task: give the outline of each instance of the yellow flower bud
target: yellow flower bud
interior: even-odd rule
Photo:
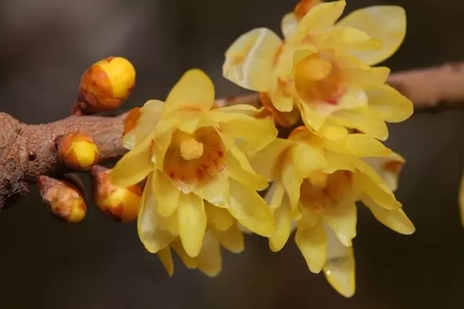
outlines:
[[[82,221],[85,217],[87,208],[83,197],[79,190],[76,187],[65,181],[54,179],[47,176],[40,176],[38,179],[37,184],[44,203],[48,206],[49,210],[58,218],[66,222],[75,223]]]
[[[58,156],[61,162],[71,169],[84,171],[88,170],[98,162],[99,158],[99,150],[94,140],[89,136],[85,134],[76,132],[65,135],[57,140],[57,144]]]
[[[140,206],[142,191],[140,187],[136,185],[126,187],[116,186],[111,183],[109,176],[109,169],[101,166],[94,166],[91,171],[91,175],[93,179],[93,199],[98,208],[104,213],[122,222],[131,222],[136,220]]]
[[[101,112],[113,110],[119,108],[129,96],[132,90],[135,86],[136,72],[134,66],[127,59],[120,57],[110,57],[97,62],[87,69],[82,76],[79,90],[80,108],[86,112]]]

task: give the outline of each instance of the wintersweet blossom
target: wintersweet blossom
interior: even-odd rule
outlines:
[[[390,172],[384,167],[398,167],[400,159],[391,159],[394,154],[379,141],[365,134],[349,134],[339,141],[330,141],[319,136],[303,125],[293,130],[288,139],[276,139],[256,155],[252,161],[253,168],[273,182],[266,197],[274,216],[277,227],[276,233],[268,239],[272,252],[281,250],[290,236],[294,225],[296,229],[295,241],[306,261],[311,272],[318,273],[323,270],[332,285],[343,295],[352,295],[354,291],[354,261],[351,250],[352,240],[356,235],[356,202],[362,200],[380,222],[400,233],[409,234],[414,232],[414,227],[401,209],[402,205],[396,199],[392,191]],[[388,165],[379,164],[385,158],[390,158],[384,162],[395,162]],[[331,233],[335,236],[331,242],[326,241]],[[384,175],[385,180],[377,173],[376,169]]]
[[[246,155],[258,151],[276,138],[277,132],[274,122],[268,118],[256,119],[258,110],[248,105],[240,105],[218,108],[214,102],[215,96],[214,87],[209,77],[200,70],[193,69],[186,72],[170,92],[165,102],[153,100],[148,102],[141,108],[134,110],[128,115],[125,126],[124,144],[131,150],[119,160],[110,175],[113,182],[118,185],[127,185],[137,183],[149,177],[143,193],[147,196],[153,195],[152,202],[142,202],[138,221],[138,234],[146,249],[152,253],[156,253],[166,248],[178,238],[187,255],[193,258],[200,257],[208,225],[207,205],[212,205],[225,210],[242,225],[258,235],[270,236],[274,233],[275,227],[272,215],[266,203],[256,191],[265,189],[268,185],[268,181],[253,170]]]
[[[406,24],[405,11],[399,6],[375,6],[358,10],[339,20],[346,5],[345,0],[325,3],[310,3],[308,12],[301,19],[295,12],[286,15],[282,22],[283,41],[277,34],[266,28],[253,29],[239,37],[226,51],[223,72],[224,77],[244,88],[260,92],[262,104],[274,114],[276,121],[282,125],[292,125],[297,121],[300,114],[305,125],[317,131],[328,139],[335,140],[342,138],[348,133],[347,128],[356,129],[384,141],[389,136],[385,122],[402,122],[414,112],[412,102],[385,83],[389,73],[388,67],[371,67],[392,55],[399,47],[405,36]]]

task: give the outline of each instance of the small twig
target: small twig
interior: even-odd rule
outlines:
[[[74,132],[80,132],[91,136],[97,144],[100,152],[101,161],[120,158],[125,152],[122,143],[123,124],[126,114],[114,117],[92,116],[71,116],[55,122],[41,125],[29,125],[21,123],[11,116],[0,112],[0,122],[3,126],[0,130],[0,210],[8,198],[27,193],[27,184],[35,183],[40,175],[56,176],[70,171],[58,160],[55,144],[57,137]],[[451,106],[456,106],[464,102],[464,61],[463,63],[447,64],[440,67],[413,70],[395,73],[390,76],[388,80],[390,84],[412,100],[417,110],[437,107],[441,102],[445,102]],[[217,105],[224,106],[239,104],[249,104],[260,107],[259,95],[255,94],[229,97],[224,99],[217,100]]]

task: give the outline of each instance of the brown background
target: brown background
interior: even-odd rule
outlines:
[[[320,275],[311,275],[292,241],[280,254],[270,254],[265,240],[254,237],[248,238],[246,252],[238,256],[225,254],[225,269],[214,281],[195,271],[187,271],[178,260],[175,276],[170,280],[156,257],[145,252],[138,240],[134,224],[120,224],[113,222],[91,207],[85,221],[77,225],[67,225],[52,218],[43,208],[37,191],[33,188],[30,195],[0,214],[0,308],[72,309],[76,308],[222,308],[364,308],[462,308],[464,303],[464,230],[460,227],[456,199],[460,176],[464,165],[464,111],[450,111],[442,113],[416,115],[405,123],[392,126],[388,144],[408,159],[397,195],[417,227],[417,233],[410,237],[398,235],[380,225],[363,209],[359,211],[358,236],[355,241],[357,264],[357,294],[349,301],[336,294]],[[92,62],[111,55],[121,55],[129,58],[138,68],[138,84],[125,109],[141,104],[151,98],[163,98],[185,69],[196,66],[204,69],[216,81],[218,96],[244,92],[221,78],[220,69],[225,49],[239,35],[255,26],[265,26],[278,31],[281,16],[294,6],[295,0],[246,0],[223,1],[201,0],[99,0],[64,1],[60,0],[1,0],[0,8],[0,109],[28,123],[43,123],[67,116],[75,95],[80,75]],[[463,2],[454,0],[353,1],[348,3],[348,10],[372,4],[393,3],[404,5],[408,13],[408,31],[406,43],[387,64],[395,70],[439,64],[448,61],[464,59]]]

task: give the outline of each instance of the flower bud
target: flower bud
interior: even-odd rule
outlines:
[[[101,166],[94,166],[91,171],[91,173],[93,184],[93,199],[98,208],[104,213],[122,222],[131,222],[136,220],[140,206],[142,192],[141,188],[137,185],[126,187],[116,186],[111,183],[109,176],[109,169]]]
[[[85,134],[76,132],[68,134],[61,137],[57,140],[57,146],[58,156],[61,162],[71,169],[83,171],[88,170],[98,162],[99,158],[99,150],[94,140],[89,136]]]
[[[92,113],[108,111],[119,108],[129,96],[132,90],[135,86],[136,72],[134,66],[127,59],[120,57],[110,57],[97,62],[87,69],[82,76],[79,91],[79,107],[83,112]]]
[[[39,176],[37,183],[39,190],[44,202],[52,213],[57,217],[65,222],[74,223],[82,221],[85,217],[87,208],[83,197],[79,190],[68,182],[51,178],[47,176]]]

